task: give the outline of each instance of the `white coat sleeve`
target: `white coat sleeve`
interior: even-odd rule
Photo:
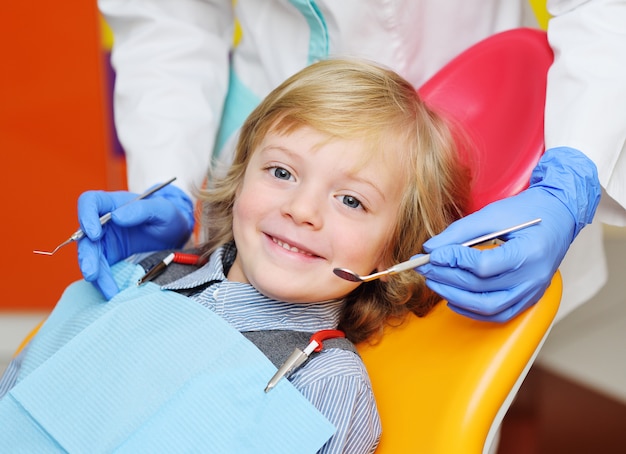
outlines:
[[[209,167],[214,142],[228,86],[229,56],[233,33],[232,0],[211,1],[205,0],[99,0],[99,8],[113,32],[112,64],[116,74],[114,93],[114,112],[116,129],[121,143],[126,153],[128,184],[131,191],[140,192],[157,182],[177,177],[176,185],[188,193],[195,187],[200,187]]]
[[[597,165],[600,182],[604,190],[601,206],[605,204],[605,209],[599,209],[595,220],[618,225],[626,225],[626,0],[548,0],[548,10],[553,16],[548,25],[548,39],[555,53],[555,62],[549,70],[545,119],[546,148],[565,146],[576,148],[586,154]]]

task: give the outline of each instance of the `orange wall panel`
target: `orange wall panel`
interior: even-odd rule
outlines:
[[[4,170],[0,179],[2,255],[0,310],[46,310],[52,308],[66,285],[80,277],[74,244],[65,247],[51,257],[32,254],[34,249],[51,250],[77,229],[76,202],[79,194],[88,189],[122,189],[125,184],[123,156],[115,156],[112,150],[110,115],[104,67],[106,56],[101,44],[100,21],[95,2],[68,0],[61,2],[3,2],[0,13],[4,20],[0,28],[0,49],[2,53],[2,67],[0,71],[0,149],[5,160]]]

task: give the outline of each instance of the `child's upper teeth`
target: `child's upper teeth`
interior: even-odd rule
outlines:
[[[285,249],[294,252],[301,253],[307,255],[311,255],[311,254],[305,251],[300,250],[294,246],[289,245],[289,244],[274,238],[274,242]]]

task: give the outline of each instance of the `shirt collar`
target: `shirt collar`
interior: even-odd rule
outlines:
[[[283,302],[269,298],[259,292],[250,284],[228,281],[224,271],[230,268],[236,257],[236,248],[234,243],[229,243],[215,251],[204,266],[185,276],[160,288],[168,290],[188,290],[198,287],[205,286],[204,290],[192,297],[213,310],[240,330],[271,329],[287,329],[311,332],[323,329],[336,329],[344,303],[340,300],[304,304]]]
[[[171,290],[189,290],[200,286],[212,281],[222,281],[226,279],[225,268],[231,266],[234,261],[236,254],[236,249],[233,242],[217,249],[210,257],[208,262],[200,268],[186,275],[181,278],[161,287],[162,289]]]

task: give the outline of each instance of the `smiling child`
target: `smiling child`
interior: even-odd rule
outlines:
[[[159,281],[161,292],[178,291],[212,311],[241,333],[287,333],[291,332],[312,334],[320,330],[341,329],[352,343],[376,339],[389,319],[399,320],[410,311],[424,316],[440,299],[425,286],[423,278],[413,271],[362,284],[342,280],[333,273],[335,267],[347,267],[362,275],[380,271],[421,251],[422,243],[462,215],[468,193],[469,175],[459,162],[454,140],[446,123],[423,103],[413,87],[398,74],[365,61],[333,59],[311,65],[281,84],[251,113],[241,130],[234,161],[224,176],[210,178],[211,185],[199,194],[202,201],[207,242],[200,249],[207,263],[189,274]],[[375,451],[382,430],[366,369],[353,347],[328,347],[289,376],[289,380],[337,429],[320,453],[366,453]],[[28,349],[14,361],[0,383],[0,389],[11,389]]]

